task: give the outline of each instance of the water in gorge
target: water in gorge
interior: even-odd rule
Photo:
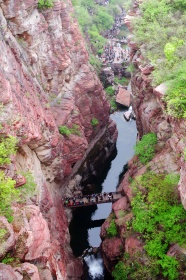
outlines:
[[[118,136],[116,144],[116,152],[111,162],[107,163],[105,170],[102,175],[94,180],[95,181],[90,183],[95,186],[94,193],[105,192],[109,192],[116,191],[119,181],[119,179],[125,171],[127,163],[132,157],[134,153],[134,149],[133,148],[136,142],[137,131],[136,128],[136,124],[134,120],[128,122],[124,119],[123,115],[124,111],[122,110],[116,112],[110,116],[112,120],[116,123],[118,131]],[[112,203],[105,203],[107,204],[102,204],[79,208],[75,209],[73,213],[73,218],[70,224],[71,245],[74,255],[78,257],[82,255],[83,251],[91,246],[94,247],[99,247],[101,242],[100,235],[100,226],[109,215],[112,207]],[[104,275],[104,268],[102,259],[99,253],[96,255],[87,255],[84,259],[88,267],[87,275],[85,279],[87,280],[92,279],[96,280],[107,279],[111,279],[108,275]]]

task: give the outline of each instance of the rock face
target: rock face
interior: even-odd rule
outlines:
[[[0,273],[5,270],[12,275],[9,279],[23,279],[18,274],[28,274],[29,279],[79,279],[83,271],[80,260],[75,261],[69,248],[70,241],[67,221],[61,201],[61,195],[65,193],[66,188],[69,174],[75,174],[76,167],[81,161],[84,154],[88,155],[88,148],[96,142],[95,137],[100,134],[107,148],[104,153],[108,156],[113,149],[116,133],[115,127],[109,120],[109,106],[102,86],[93,68],[88,61],[88,54],[76,21],[73,17],[73,8],[70,0],[65,1],[55,0],[52,8],[39,10],[37,6],[38,0],[12,0],[8,1],[0,1],[0,59],[1,63],[0,76],[0,101],[1,105],[0,124],[0,134],[4,137],[10,134],[18,137],[18,150],[16,156],[12,157],[13,162],[5,170],[6,175],[15,179],[17,187],[25,183],[26,177],[19,172],[32,173],[36,184],[36,189],[33,197],[27,201],[28,207],[15,204],[13,229],[15,237],[15,244],[7,241],[4,252],[11,251],[12,245],[18,259],[23,263],[20,269],[12,270],[9,266],[3,265],[0,269]],[[58,126],[64,126],[73,131],[70,135],[59,135]],[[91,123],[94,118],[98,121],[96,127]],[[31,261],[38,264],[31,266],[25,264]],[[31,277],[28,271],[33,271]]]
[[[10,251],[13,247],[15,244],[15,235],[11,225],[10,225],[5,217],[0,217],[0,228],[2,232],[1,242],[0,247],[0,259],[3,259],[5,257],[6,253]]]
[[[185,133],[186,123],[185,119],[176,119],[170,116],[166,112],[166,105],[163,98],[166,92],[167,84],[164,83],[154,88],[151,83],[150,75],[153,71],[153,67],[145,62],[140,50],[135,43],[133,35],[128,36],[128,44],[130,47],[130,59],[135,67],[135,71],[132,76],[131,80],[132,96],[132,105],[136,115],[137,126],[140,138],[145,134],[152,132],[156,133],[158,140],[158,144],[156,154],[152,160],[145,166],[141,164],[136,155],[128,162],[128,170],[120,184],[119,190],[124,192],[125,196],[112,206],[112,211],[115,216],[115,222],[118,230],[117,239],[120,238],[121,246],[124,252],[129,254],[132,261],[134,255],[143,252],[143,240],[140,240],[140,236],[132,234],[129,236],[126,235],[127,224],[132,218],[132,214],[130,211],[130,204],[132,197],[132,192],[130,186],[131,179],[143,174],[149,169],[157,173],[176,173],[180,175],[180,180],[178,186],[178,188],[183,206],[186,211],[186,164],[185,155],[186,140]],[[101,237],[103,240],[102,250],[106,264],[109,270],[112,271],[115,265],[115,263],[112,257],[112,248],[110,248],[109,254],[104,248],[104,244],[109,241],[114,247],[115,237],[111,240],[107,239],[106,230],[110,223],[108,218],[102,226]],[[134,8],[126,18],[125,22],[131,31],[131,19],[138,14],[136,0]],[[174,244],[168,250],[167,255],[174,255],[182,250],[181,248]],[[115,258],[115,259],[120,256],[120,251]]]

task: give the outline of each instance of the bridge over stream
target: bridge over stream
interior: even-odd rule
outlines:
[[[122,192],[110,192],[108,193],[102,193],[98,194],[84,195],[80,197],[72,197],[63,199],[64,206],[70,208],[75,208],[80,207],[89,206],[106,203],[114,202],[123,197],[123,196]]]

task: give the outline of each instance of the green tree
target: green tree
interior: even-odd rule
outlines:
[[[94,14],[93,20],[97,27],[99,31],[110,29],[114,22],[114,21],[113,17],[107,13],[107,12],[100,8],[98,11],[98,12],[95,16]]]

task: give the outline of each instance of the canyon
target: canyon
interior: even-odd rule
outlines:
[[[0,217],[0,227],[7,230],[6,238],[0,246],[0,257],[2,261],[7,255],[14,258],[13,264],[0,263],[0,279],[7,280],[11,279],[52,280],[81,279],[83,273],[82,260],[73,256],[70,246],[70,239],[68,225],[71,218],[70,210],[65,213],[62,201],[63,195],[70,195],[78,190],[81,178],[77,176],[78,172],[83,170],[85,180],[93,173],[98,173],[96,166],[101,165],[108,159],[114,149],[117,136],[116,126],[109,118],[110,105],[107,100],[103,87],[90,63],[86,45],[73,14],[73,9],[71,1],[54,0],[54,6],[49,9],[38,9],[38,0],[0,0],[0,59],[1,63],[0,72],[0,131],[1,137],[5,138],[9,135],[15,136],[18,140],[16,155],[11,155],[11,164],[1,166],[7,177],[14,179],[18,189],[28,181],[25,174],[30,172],[35,180],[36,188],[33,195],[27,198],[26,203],[12,203],[14,221],[10,224],[5,217]],[[130,61],[136,67],[131,79],[132,97],[132,103],[136,116],[139,139],[145,134],[153,132],[157,135],[158,143],[155,156],[147,166],[141,164],[136,155],[128,162],[128,170],[120,183],[119,190],[123,191],[125,196],[113,204],[112,211],[115,215],[115,221],[119,233],[116,237],[108,238],[107,231],[111,221],[111,216],[106,220],[101,230],[103,260],[110,274],[123,253],[129,254],[131,258],[136,253],[143,251],[143,243],[139,236],[133,235],[125,237],[127,222],[132,219],[131,207],[132,193],[129,182],[136,177],[145,173],[149,168],[157,174],[163,172],[180,174],[178,189],[183,207],[186,211],[186,162],[184,158],[184,150],[186,146],[185,127],[185,120],[173,118],[165,113],[165,103],[163,99],[166,89],[166,84],[161,84],[154,88],[151,83],[150,75],[154,68],[145,62],[139,47],[131,34],[128,38],[128,45],[130,49]],[[133,7],[125,18],[125,22],[132,34],[131,19],[139,14],[138,3],[134,2]],[[185,254],[184,249],[174,244],[169,249],[168,254],[173,255],[180,253]],[[59,128],[64,126],[69,129],[74,129],[74,133],[67,135],[59,133]],[[125,214],[122,218],[120,214],[122,210]]]

